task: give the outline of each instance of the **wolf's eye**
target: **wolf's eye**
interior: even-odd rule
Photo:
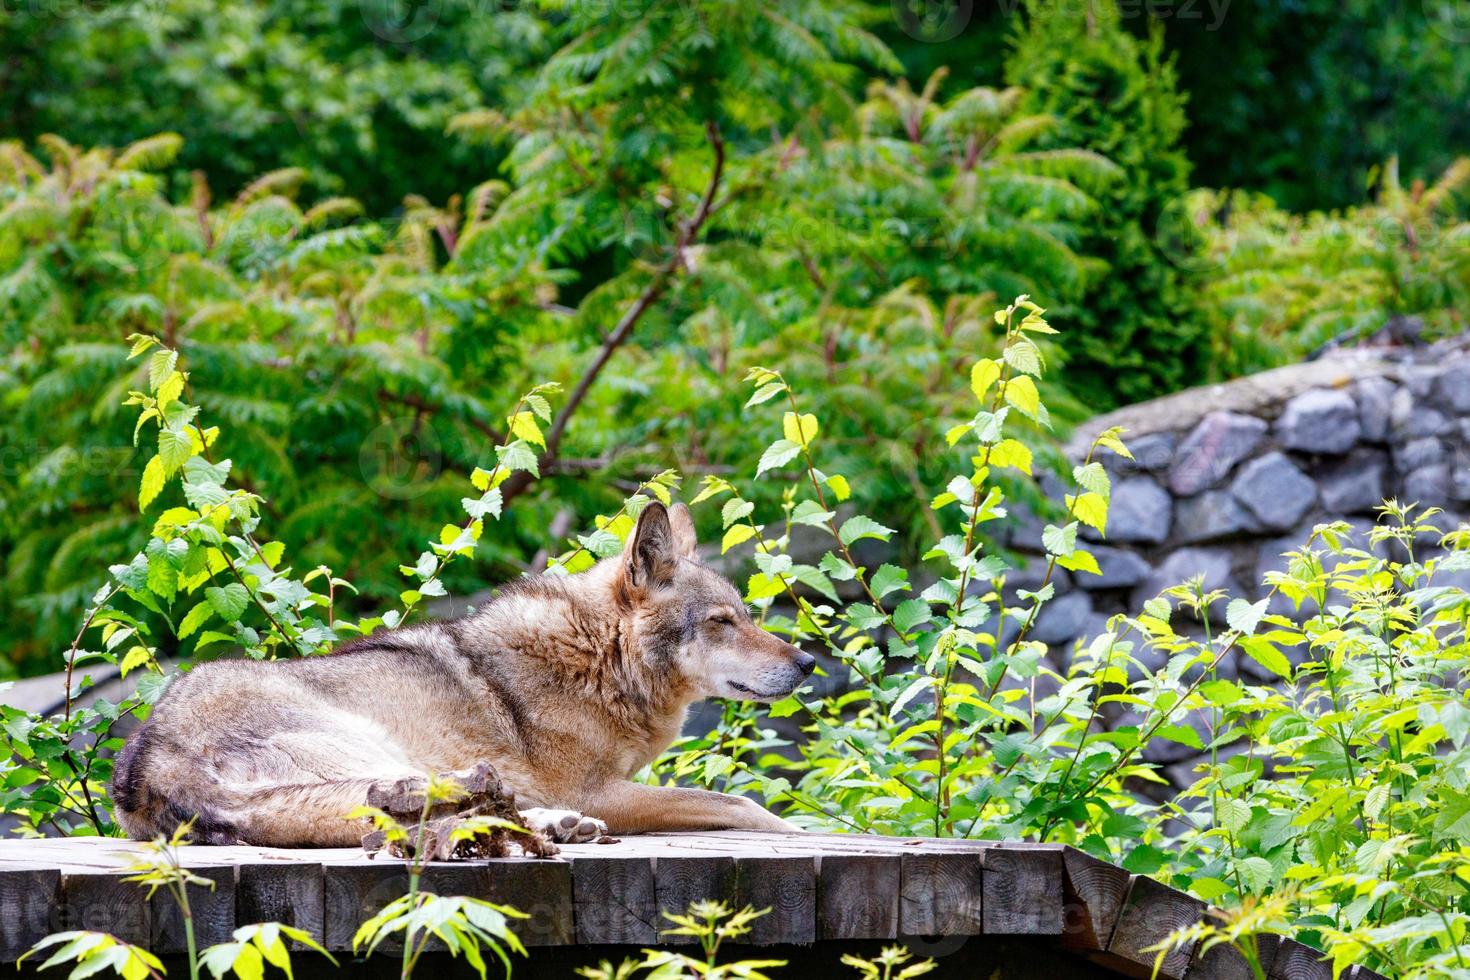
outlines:
[[[728,614],[716,614],[709,617],[707,621],[713,624],[733,626],[735,623],[734,618]]]

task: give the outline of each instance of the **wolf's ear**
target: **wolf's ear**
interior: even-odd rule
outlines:
[[[697,550],[697,540],[695,528],[689,508],[682,502],[676,502],[669,510],[669,518],[673,534],[676,554],[682,558],[695,559]]]
[[[624,568],[629,584],[640,589],[665,583],[672,577],[679,554],[669,513],[663,504],[655,501],[646,506],[640,515],[635,529],[629,538],[623,553]]]

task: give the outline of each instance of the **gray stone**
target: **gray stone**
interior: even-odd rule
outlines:
[[[1204,575],[1204,590],[1224,589],[1236,596],[1243,594],[1232,575],[1230,553],[1224,549],[1185,547],[1174,552],[1164,560],[1134,594],[1134,609],[1141,608],[1143,601],[1196,575]]]
[[[1458,465],[1452,468],[1450,481],[1449,494],[1452,499],[1461,502],[1470,501],[1470,467]]]
[[[1182,544],[1193,544],[1216,540],[1244,531],[1257,530],[1257,520],[1226,490],[1211,490],[1199,495],[1179,500],[1176,505],[1174,528],[1175,536]]]
[[[1245,466],[1232,484],[1231,491],[1237,500],[1266,527],[1283,531],[1296,525],[1317,500],[1317,485],[1280,452],[1274,452],[1253,461]]]
[[[1347,452],[1358,440],[1362,432],[1357,405],[1349,394],[1343,390],[1313,389],[1291,398],[1276,425],[1282,444],[1289,448],[1320,454],[1341,454]]]
[[[1450,489],[1450,470],[1446,464],[1436,464],[1412,471],[1404,478],[1402,498],[1404,502],[1413,502],[1425,506],[1440,506],[1449,499]]]
[[[1442,370],[1441,366],[1430,364],[1408,364],[1400,369],[1400,378],[1417,399],[1424,399],[1430,397],[1436,387]]]
[[[1470,358],[1457,358],[1448,364],[1438,378],[1436,386],[1436,394],[1441,404],[1455,414],[1461,415],[1470,414]]]
[[[1453,425],[1442,413],[1427,405],[1422,399],[1417,399],[1407,387],[1401,387],[1393,397],[1390,416],[1391,433],[1399,440],[1404,441],[1427,436],[1436,436],[1446,433]]]
[[[1368,377],[1357,382],[1354,387],[1359,413],[1362,440],[1382,442],[1388,435],[1392,402],[1396,386],[1384,377]]]
[[[1161,543],[1167,538],[1172,518],[1172,500],[1168,493],[1148,477],[1134,477],[1119,481],[1112,489],[1108,519],[1108,536],[1113,540],[1125,543]]]
[[[1098,563],[1102,575],[1095,575],[1085,572],[1078,572],[1075,577],[1076,584],[1081,588],[1094,591],[1107,589],[1130,588],[1145,579],[1151,571],[1151,565],[1134,551],[1106,546],[1096,546],[1088,549]]]
[[[1175,453],[1168,480],[1170,489],[1179,496],[1191,496],[1222,481],[1235,464],[1246,458],[1253,452],[1268,428],[1266,423],[1256,417],[1230,412],[1213,412],[1204,417],[1181,443]]]
[[[1133,469],[1144,471],[1157,471],[1166,469],[1171,463],[1179,441],[1178,434],[1170,432],[1160,432],[1141,436],[1134,440],[1126,440],[1130,451],[1134,457],[1133,461],[1121,460]]]
[[[1385,496],[1384,478],[1386,469],[1386,461],[1380,451],[1354,453],[1346,459],[1318,471],[1317,480],[1323,506],[1330,515],[1366,513],[1381,504]]]
[[[1030,632],[1029,638],[1049,645],[1065,643],[1081,635],[1086,626],[1093,611],[1091,600],[1085,592],[1075,591],[1052,599],[1042,607]]]
[[[1445,453],[1440,438],[1433,436],[1424,436],[1410,441],[1394,448],[1393,453],[1394,464],[1397,471],[1406,472],[1443,462]]]

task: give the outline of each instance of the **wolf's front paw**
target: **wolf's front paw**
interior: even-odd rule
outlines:
[[[541,831],[558,843],[577,844],[591,841],[608,834],[607,825],[601,820],[571,810],[538,808],[532,808],[521,811],[521,817],[530,828]]]

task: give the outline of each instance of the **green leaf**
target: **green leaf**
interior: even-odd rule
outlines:
[[[1253,604],[1243,598],[1235,598],[1230,601],[1227,607],[1226,619],[1230,628],[1248,635],[1254,633],[1269,604],[1269,599],[1262,599]]]
[[[1069,555],[1076,550],[1077,523],[1074,521],[1063,527],[1048,524],[1043,531],[1042,540],[1044,547],[1049,554],[1059,556]]]
[[[162,427],[158,434],[158,453],[166,475],[171,475],[179,470],[193,454],[193,444],[188,431],[171,427]]]
[[[1122,862],[1122,867],[1131,873],[1145,875],[1153,875],[1161,869],[1168,859],[1168,855],[1162,851],[1147,844],[1139,844],[1132,849]]]
[[[797,456],[801,448],[797,443],[783,438],[772,443],[764,452],[760,458],[756,475],[760,476],[766,471],[784,466]]]
[[[754,527],[749,524],[737,524],[728,528],[724,534],[721,545],[721,553],[724,554],[734,547],[753,537],[756,532]]]
[[[891,564],[883,564],[873,575],[870,582],[870,587],[876,597],[881,598],[898,589],[909,589],[908,571]]]
[[[722,509],[722,519],[723,527],[728,528],[733,524],[751,514],[754,509],[754,503],[735,497],[727,500]]]
[[[1273,643],[1262,637],[1251,636],[1242,638],[1238,643],[1245,653],[1267,670],[1279,677],[1290,679],[1292,672],[1290,661]]]
[[[971,391],[980,402],[985,403],[988,390],[999,378],[1001,374],[1001,366],[993,359],[985,359],[976,363],[971,369]]]
[[[1244,800],[1235,798],[1226,798],[1220,800],[1217,805],[1217,818],[1220,826],[1232,835],[1237,835],[1249,825],[1252,814],[1251,806]]]
[[[885,541],[894,533],[893,529],[884,526],[863,515],[856,515],[843,523],[839,531],[839,539],[844,545],[851,546],[855,541],[865,538],[870,538]]]
[[[803,500],[792,510],[791,519],[793,523],[810,526],[822,526],[835,517],[835,512],[824,510],[816,501],[808,500]]]
[[[139,498],[139,509],[145,512],[148,507],[160,494],[166,482],[166,475],[163,462],[159,455],[154,455],[145,466],[140,483]]]
[[[921,599],[912,598],[903,602],[893,611],[892,618],[895,626],[901,633],[909,633],[916,627],[930,621],[932,614],[928,603]]]
[[[244,585],[237,582],[233,582],[221,587],[208,587],[205,592],[206,598],[217,614],[227,623],[233,623],[239,620],[249,603],[249,594]]]
[[[196,603],[188,612],[180,623],[178,631],[178,638],[182,640],[190,636],[214,615],[214,610],[211,604],[207,601]]]
[[[1039,393],[1035,384],[1029,376],[1021,375],[1010,379],[1005,386],[1005,401],[1032,419],[1041,421],[1041,406]]]

